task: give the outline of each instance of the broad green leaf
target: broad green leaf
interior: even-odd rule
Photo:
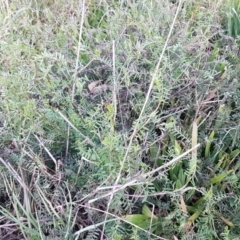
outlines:
[[[206,201],[203,195],[199,200],[196,200],[198,201],[194,203],[193,208],[197,209],[202,207],[203,206],[204,206],[205,201]]]
[[[147,205],[145,204],[144,203],[142,210],[142,214],[147,217],[149,218],[158,219],[158,217],[154,215]]]
[[[179,179],[178,178],[175,184],[175,188],[178,189],[182,188],[183,186],[183,185]]]
[[[201,214],[202,210],[198,210],[192,215],[190,215],[192,216],[188,218],[188,223],[190,224],[194,222],[199,216]]]
[[[233,150],[230,154],[230,159],[234,158],[239,154],[240,150],[238,149]]]
[[[206,144],[205,151],[205,157],[209,157],[210,155],[210,150],[213,138],[214,138],[215,132],[213,131],[212,130],[211,134],[210,134]]]
[[[179,170],[181,169],[181,165],[180,162],[178,163],[174,166],[173,167],[173,172],[177,177],[179,172]]]
[[[175,151],[177,156],[178,156],[182,154],[182,150],[180,145],[175,139]]]
[[[164,161],[164,160],[160,158],[158,159],[157,160],[157,166],[159,167],[163,165]]]
[[[174,171],[174,169],[170,169],[169,171],[170,175],[170,178],[172,182],[174,182],[178,180],[178,178]]]
[[[140,227],[140,228],[147,229],[149,228],[151,221],[151,219],[142,214],[134,214],[132,215],[127,215],[123,218],[126,220],[131,223],[136,225]]]
[[[172,180],[174,179],[174,175],[173,168],[170,168],[169,173],[171,181]]]
[[[183,186],[185,184],[185,180],[186,176],[184,173],[183,169],[182,168],[179,170],[178,177],[182,184]]]
[[[138,225],[138,226],[142,223],[147,219],[147,216],[146,216],[142,214],[131,214],[133,215],[128,215],[124,216],[124,219],[130,222],[131,223]]]
[[[204,198],[205,200],[212,199],[213,195],[213,189],[212,184],[210,188],[208,191],[204,196]]]
[[[187,206],[187,212],[191,213],[195,213],[196,212],[198,208],[191,206]]]
[[[226,172],[223,172],[214,177],[210,179],[210,183],[213,184],[220,183],[228,174],[232,172],[232,170],[230,170]]]

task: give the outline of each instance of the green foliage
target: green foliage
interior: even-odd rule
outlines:
[[[227,13],[225,17],[224,16],[225,25],[226,25],[225,27],[229,35],[235,38],[236,38],[239,36],[240,32],[240,11],[240,4],[238,0],[229,0],[227,1],[226,2],[226,9]]]
[[[186,1],[178,8],[179,1],[120,1],[116,0],[90,1],[53,1],[3,1],[0,5],[1,38],[0,51],[0,101],[0,177],[1,223],[0,238],[29,239],[174,239],[236,239],[240,236],[239,161],[240,146],[239,127],[239,77],[240,73],[239,58],[239,1]],[[168,41],[169,29],[173,30]],[[195,147],[200,147],[186,153],[190,149]],[[161,54],[160,65],[156,68]],[[174,19],[177,9],[179,13]]]

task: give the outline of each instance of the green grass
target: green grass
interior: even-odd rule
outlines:
[[[27,1],[0,1],[0,104],[0,239],[70,239],[175,239],[239,239],[240,234],[239,147],[239,95],[240,83],[238,15],[240,10],[237,1],[193,1],[135,0],[71,1],[55,0]]]

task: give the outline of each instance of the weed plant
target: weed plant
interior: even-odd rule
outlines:
[[[80,1],[46,0],[36,1],[15,0],[0,2],[0,101],[0,239],[70,239],[228,239],[239,239],[240,234],[239,147],[239,88],[239,1],[207,1],[125,0]]]

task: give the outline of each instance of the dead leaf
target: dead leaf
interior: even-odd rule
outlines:
[[[89,84],[88,87],[89,92],[93,94],[97,94],[107,91],[109,87],[108,86],[107,84],[99,84],[103,81],[102,80],[99,80],[95,81]]]
[[[181,205],[182,212],[186,212],[185,213],[187,212],[187,208],[185,202],[183,198],[183,196],[180,197]]]
[[[189,232],[190,229],[192,224],[188,222],[187,222],[184,227],[184,231],[187,232]]]
[[[96,89],[96,86],[102,82],[102,80],[98,80],[96,81],[95,81],[89,84],[88,87],[89,91],[92,92],[95,87]]]
[[[219,216],[223,221],[225,224],[231,227],[235,226],[234,225],[232,222],[222,216]]]

